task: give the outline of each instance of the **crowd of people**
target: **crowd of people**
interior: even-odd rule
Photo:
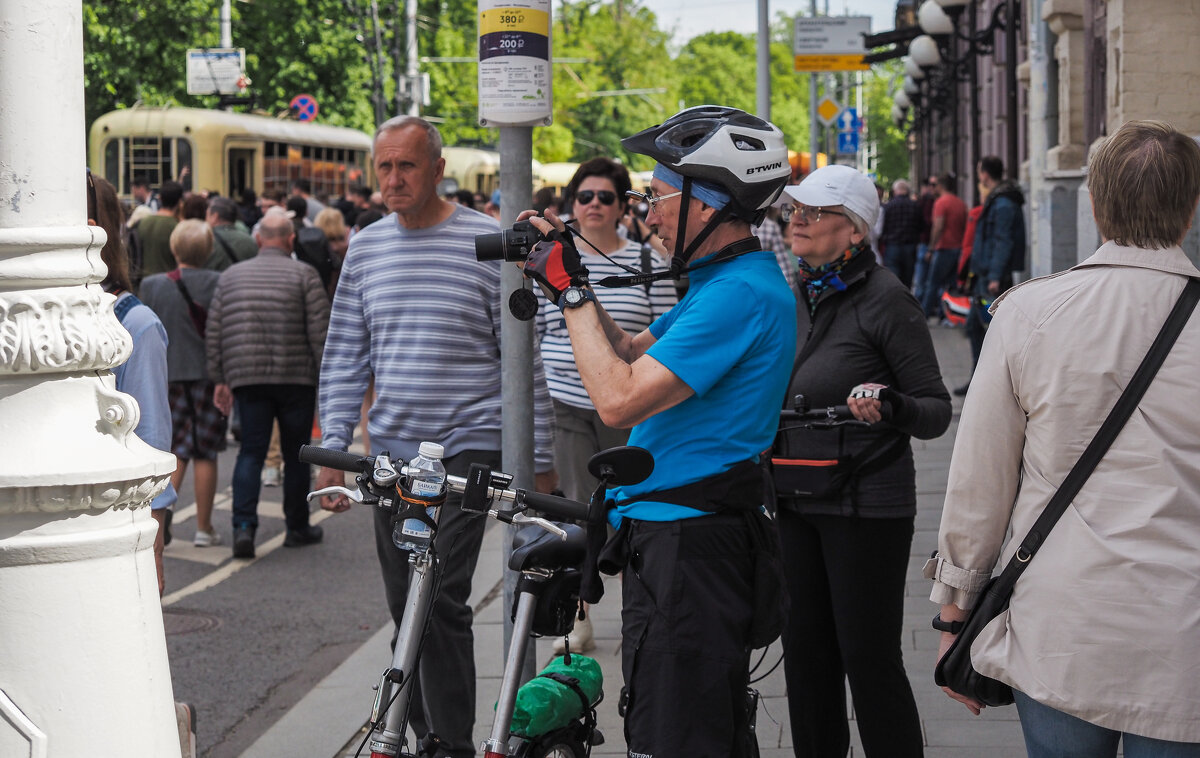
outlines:
[[[929,331],[944,315],[943,295],[964,288],[974,376],[957,437],[937,553],[928,565],[944,654],[993,571],[1008,529],[1027,529],[1075,461],[1188,278],[1200,275],[1179,247],[1200,201],[1200,147],[1165,125],[1144,121],[1121,128],[1094,155],[1088,181],[1105,246],[1076,270],[1013,287],[1026,259],[1022,193],[993,156],[975,166],[982,202],[971,210],[957,197],[955,176],[892,183],[889,200],[870,178],[850,166],[823,166],[792,185],[783,135],[774,125],[736,109],[702,105],[622,141],[656,163],[650,186],[634,189],[622,163],[601,157],[582,163],[560,198],[548,194],[522,215],[544,235],[521,267],[540,293],[533,370],[535,488],[586,501],[596,484],[585,464],[600,449],[629,443],[651,451],[656,465],[647,480],[609,492],[609,537],[592,562],[622,579],[622,712],[629,755],[757,755],[747,693],[751,650],[781,638],[794,754],[845,757],[851,743],[846,685],[866,756],[921,756],[924,738],[901,652],[905,583],[918,500],[912,442],[942,436],[953,413]],[[114,233],[106,281],[136,347],[117,382],[143,404],[140,437],[178,456],[173,485],[152,504],[166,536],[174,493],[191,463],[197,499],[196,545],[222,541],[211,517],[217,454],[226,446],[226,421],[237,408],[242,438],[233,478],[233,556],[253,558],[261,473],[278,426],[288,547],[320,543],[322,530],[308,523],[309,470],[296,457],[319,414],[322,446],[345,451],[359,427],[367,450],[407,461],[425,440],[442,444],[448,474],[500,463],[501,262],[476,260],[474,237],[499,230],[494,199],[438,192],[444,166],[437,127],[406,115],[380,125],[372,149],[382,211],[365,188],[352,194],[355,216],[323,205],[299,182],[290,198],[265,198],[256,217],[246,203],[207,197],[203,220],[178,218],[188,203],[178,184],[135,188],[140,290],[121,251],[120,214],[111,185],[89,176],[89,214]],[[1194,485],[1200,481],[1194,431],[1171,400],[1200,354],[1200,337],[1183,336],[1124,438],[1047,545],[1005,612],[977,641],[975,661],[983,672],[1014,686],[1030,756],[1113,755],[1123,736],[1126,756],[1200,756],[1194,650],[1200,621],[1186,611],[1200,596]],[[475,674],[469,593],[485,526],[447,497],[435,542],[443,570],[413,690],[411,722],[419,737],[436,733],[439,755],[473,757]],[[394,545],[389,514],[375,510],[376,547],[391,615],[399,628],[408,589],[408,553]],[[808,407],[846,406],[848,424],[826,429],[787,420]],[[585,650],[593,643],[585,622],[558,649]],[[321,468],[314,487],[346,484],[343,471]],[[601,602],[598,577],[585,577],[582,601]],[[335,513],[350,507],[345,496],[328,496],[320,504]],[[948,689],[976,714],[982,703]],[[1162,450],[1171,466],[1150,465]]]

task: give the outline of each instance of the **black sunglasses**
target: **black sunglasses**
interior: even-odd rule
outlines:
[[[576,194],[576,201],[580,204],[585,206],[591,203],[594,198],[598,198],[601,204],[607,206],[613,205],[617,198],[616,193],[608,190],[592,191],[594,190],[585,190]]]

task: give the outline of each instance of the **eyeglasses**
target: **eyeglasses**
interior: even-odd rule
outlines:
[[[97,193],[92,173],[89,167],[86,170],[86,180],[87,198],[88,206],[87,210],[89,219],[96,219],[98,212],[98,208]]]
[[[844,212],[824,208],[801,205],[792,205],[781,208],[780,218],[783,223],[789,223],[796,218],[805,224],[815,224],[819,222],[823,214],[830,215],[847,216]]]
[[[631,190],[625,193],[628,197],[647,202],[651,211],[656,211],[659,202],[673,198],[682,195],[683,191],[658,196],[642,193]]]
[[[591,204],[592,200],[598,198],[600,203],[605,206],[612,206],[616,201],[617,197],[615,192],[607,190],[594,191],[592,190],[584,190],[576,194],[576,201],[580,204],[585,206]]]

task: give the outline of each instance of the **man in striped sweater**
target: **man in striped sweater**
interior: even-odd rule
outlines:
[[[441,199],[435,190],[443,175],[440,133],[418,117],[397,117],[378,127],[373,152],[375,169],[386,204],[393,214],[359,232],[351,241],[334,301],[320,379],[319,406],[324,448],[343,450],[350,444],[365,390],[373,374],[376,399],[367,418],[372,454],[387,450],[395,461],[410,461],[422,440],[441,443],[448,474],[464,476],[473,461],[499,469],[502,404],[500,378],[501,262],[475,260],[474,236],[498,231],[498,224],[488,216]],[[435,733],[442,741],[439,755],[474,756],[475,675],[469,594],[486,520],[468,517],[458,508],[462,498],[451,494],[442,510],[435,544],[441,557],[442,579],[413,692],[412,724],[419,738]],[[408,553],[394,547],[388,513],[375,508],[376,541],[389,608],[398,627],[401,620],[409,581]],[[535,465],[538,490],[549,491],[554,485],[552,450],[552,406],[539,359],[535,357]],[[344,484],[344,473],[322,468],[317,487]],[[322,507],[339,512],[350,506],[344,497],[323,500]]]

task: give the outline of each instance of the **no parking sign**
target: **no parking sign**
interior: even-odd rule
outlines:
[[[296,96],[290,101],[289,106],[290,110],[294,113],[297,119],[303,121],[309,121],[314,120],[319,111],[319,106],[316,99],[312,95],[306,94],[301,94]]]

